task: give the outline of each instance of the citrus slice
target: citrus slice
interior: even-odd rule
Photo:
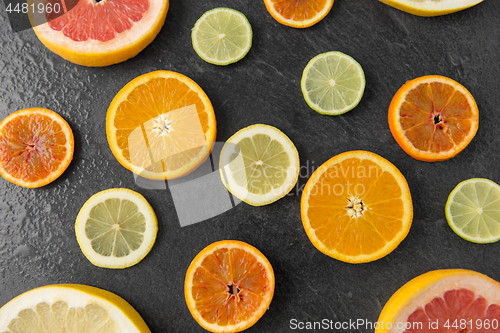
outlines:
[[[36,288],[26,292],[15,298],[0,308],[0,332],[5,333],[58,333],[62,332],[81,333],[151,333],[144,321],[132,306],[120,297],[108,291],[84,285],[68,284],[59,284]]]
[[[217,65],[228,65],[236,62],[242,59],[250,50],[252,43],[252,28],[246,17],[241,12],[228,8],[215,8],[204,13],[197,21],[192,31],[192,39],[193,47],[197,54],[204,60],[209,63]]]
[[[36,2],[42,4],[52,4],[51,8],[59,8],[54,5],[61,2],[65,15],[54,11],[49,12],[36,10],[31,19],[36,34],[42,43],[51,50],[68,61],[85,66],[106,66],[124,61],[135,56],[153,41],[163,25],[168,10],[169,0],[79,0],[75,6],[72,0],[45,0]],[[74,6],[70,11],[65,9]],[[38,25],[41,21],[46,23]]]
[[[196,321],[205,329],[212,332],[240,332],[254,325],[263,315],[269,307],[274,293],[275,281],[272,266],[264,255],[254,247],[241,241],[226,240],[214,243],[205,248],[194,258],[187,271],[185,282],[185,297],[189,310]]]
[[[401,87],[393,98],[389,108],[389,123],[390,129],[395,139],[405,152],[416,159],[429,162],[446,160],[455,156],[463,150],[473,138],[477,132],[479,119],[477,106],[473,97],[468,90],[452,79],[441,76],[432,75],[422,77],[409,81]]]
[[[202,89],[192,80],[181,74],[168,71],[156,71],[145,74],[134,79],[118,92],[109,106],[106,118],[106,129],[109,146],[117,160],[126,168],[146,178],[153,179],[174,179],[190,173],[206,160],[216,136],[216,123],[214,111],[209,99]]]
[[[322,20],[330,11],[335,0],[264,0],[264,2],[268,11],[275,20],[282,24],[296,28],[304,28],[312,26]]]
[[[57,179],[68,167],[73,157],[74,147],[74,138],[71,128],[63,118],[53,111],[42,108],[30,108],[14,112],[0,122],[0,175],[7,180],[17,185],[30,188],[35,188],[43,186]]]
[[[385,159],[373,153],[365,151],[351,151],[337,155],[326,162],[314,172],[305,186],[301,200],[301,213],[303,225],[308,236],[315,247],[325,254],[339,260],[351,263],[360,263],[374,261],[392,252],[408,234],[412,222],[413,212],[412,201],[409,188],[405,178],[395,166]]]
[[[150,251],[155,241],[157,233],[157,218],[152,208],[143,196],[131,190],[123,188],[115,188],[99,192],[88,199],[81,209],[77,217],[75,227],[77,240],[84,255],[96,266],[110,268],[126,268],[134,265],[141,261]]]
[[[337,115],[342,114],[351,110],[359,103],[363,95],[365,87],[365,77],[362,67],[353,58],[338,51],[333,51],[318,55],[312,59],[304,69],[301,84],[302,92],[306,101],[309,106],[320,114],[331,115]]]
[[[259,206],[269,204],[285,196],[296,185],[300,166],[298,153],[294,145],[286,135],[276,128],[268,125],[256,124],[240,130],[227,140],[221,151],[220,164],[219,168],[222,181],[228,190],[239,199],[253,206]]]
[[[451,228],[461,237],[466,240],[477,243],[491,243],[500,240],[500,186],[492,181],[486,179],[474,178],[462,182],[456,186],[449,196],[445,207],[446,217]]]
[[[389,332],[394,333],[454,332],[498,332],[500,328],[500,283],[482,274],[473,271],[460,269],[448,269],[428,272],[413,279],[400,288],[389,300],[384,307],[380,315],[376,326],[375,333]]]
[[[484,0],[380,0],[380,1],[393,7],[414,15],[423,16],[438,16],[452,13],[469,8],[483,1]]]

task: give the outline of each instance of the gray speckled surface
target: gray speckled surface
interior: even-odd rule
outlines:
[[[204,332],[190,315],[184,301],[183,286],[185,271],[196,254],[212,242],[224,239],[239,239],[254,245],[266,255],[275,269],[276,292],[268,312],[247,332],[289,332],[289,320],[313,321],[325,318],[337,321],[362,318],[375,321],[388,298],[408,280],[430,270],[442,268],[466,268],[478,271],[500,281],[499,244],[480,245],[467,242],[456,236],[446,223],[444,208],[448,194],[460,181],[474,177],[484,177],[500,183],[499,105],[500,1],[487,0],[470,10],[442,17],[426,18],[409,15],[374,0],[336,0],[331,12],[322,22],[303,31],[280,25],[268,14],[262,1],[234,0],[172,0],[165,25],[155,41],[136,57],[124,63],[105,68],[85,68],[66,62],[46,49],[31,30],[13,34],[7,24],[4,8],[0,15],[0,118],[23,107],[42,106],[58,112],[70,123],[75,135],[75,157],[68,170],[54,183],[39,189],[23,189],[0,179],[0,306],[21,293],[35,287],[55,283],[82,283],[106,289],[123,297],[137,309],[153,332]],[[213,103],[218,123],[218,141],[224,141],[241,128],[256,123],[266,123],[277,127],[289,136],[299,150],[302,166],[317,167],[334,155],[348,150],[365,149],[380,154],[395,164],[408,180],[414,202],[414,221],[409,235],[393,253],[373,263],[352,265],[327,257],[314,248],[304,232],[300,217],[300,196],[297,191],[269,206],[257,207],[241,204],[225,214],[181,229],[169,190],[143,190],[135,184],[133,176],[116,161],[107,145],[104,120],[107,108],[114,95],[129,81],[139,75],[157,69],[173,70],[189,76],[203,88]],[[468,147],[452,160],[439,163],[420,162],[407,155],[392,138],[387,121],[387,110],[392,97],[405,81],[427,74],[439,74],[455,79],[469,89],[480,109],[479,131]],[[112,187],[126,187],[142,192],[160,217],[158,238],[150,254],[136,266],[120,271],[96,268],[82,255],[74,235],[74,221],[81,206],[94,193]],[[367,85],[363,99],[353,111],[338,117],[321,116],[307,106],[299,89],[302,70],[313,56],[333,49],[355,57],[365,71]],[[242,11],[253,25],[254,37],[252,49],[244,59],[234,65],[219,67],[205,63],[191,48],[190,31],[196,21],[205,11],[220,6],[226,6]],[[307,177],[300,177],[298,188],[305,184]]]

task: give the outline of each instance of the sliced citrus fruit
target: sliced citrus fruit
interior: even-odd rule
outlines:
[[[181,74],[168,71],[156,71],[145,74],[134,79],[118,92],[109,106],[106,119],[106,129],[109,146],[117,160],[126,168],[146,178],[155,179],[174,179],[190,173],[206,160],[216,136],[216,123],[214,111],[209,99],[202,89],[192,80]]]
[[[259,206],[269,204],[285,196],[296,185],[300,166],[298,153],[294,145],[286,135],[276,128],[268,125],[256,124],[240,130],[227,140],[221,151],[220,164],[219,168],[222,181],[228,190],[239,199],[253,206]]]
[[[102,191],[92,196],[82,207],[77,217],[75,227],[77,240],[84,255],[96,266],[110,268],[124,268],[132,266],[141,261],[150,251],[155,241],[157,233],[157,218],[152,208],[143,196],[131,190],[123,188],[116,188]]]
[[[0,331],[4,333],[50,333],[68,332],[75,333],[151,333],[144,321],[132,306],[120,297],[108,291],[84,285],[68,284],[59,284],[36,288],[26,292],[15,298],[0,308]]]
[[[74,138],[71,128],[63,118],[53,111],[42,108],[30,108],[14,112],[0,122],[0,175],[7,180],[17,185],[30,188],[35,188],[43,186],[57,179],[68,167],[73,157],[74,147]]]
[[[66,14],[61,15],[54,11],[49,12],[36,10],[31,19],[36,34],[42,43],[51,50],[65,59],[79,65],[90,66],[106,66],[124,61],[135,56],[154,40],[163,25],[168,10],[169,0],[106,0],[102,1],[90,0],[79,0],[75,6],[73,0],[43,0],[41,4],[52,4],[51,9],[57,3],[61,3]],[[38,25],[41,21],[46,23]],[[74,7],[70,10],[66,10],[70,7]]]
[[[409,188],[405,178],[393,164],[376,154],[365,151],[351,151],[337,155],[326,162],[314,172],[305,186],[301,200],[301,213],[303,225],[310,240],[318,250],[336,259],[351,263],[358,263],[374,261],[392,252],[408,234],[412,222],[413,212],[412,201]]]
[[[187,271],[185,282],[185,298],[189,309],[195,320],[205,329],[212,332],[240,332],[254,325],[263,315],[270,305],[274,292],[275,281],[272,266],[264,255],[254,247],[241,241],[226,240],[214,243],[205,248],[194,258]]]
[[[268,11],[275,20],[282,24],[296,28],[304,28],[312,26],[322,20],[330,11],[335,0],[264,0],[264,2]]]
[[[461,237],[466,240],[477,243],[491,243],[500,240],[500,186],[492,181],[486,179],[474,178],[462,182],[456,186],[449,196],[445,207],[446,217],[451,228]]]
[[[467,89],[455,81],[442,76],[432,75],[422,77],[409,81],[401,87],[393,98],[389,108],[389,123],[390,129],[395,139],[405,152],[416,159],[429,162],[446,160],[455,156],[463,150],[473,138],[477,132],[479,119],[477,106],[473,97]]]
[[[365,77],[362,67],[351,57],[340,52],[334,51],[321,54],[312,59],[304,69],[301,84],[301,88],[305,99],[308,105],[320,114],[331,115],[339,115],[351,110],[359,103],[363,95],[365,87]]]
[[[400,288],[389,300],[384,307],[379,317],[375,333],[390,332],[394,333],[467,332],[488,332],[492,333],[500,331],[500,283],[482,274],[473,271],[460,269],[448,269],[428,272],[413,279]]]
[[[192,31],[192,38],[193,48],[200,57],[207,62],[217,65],[228,65],[236,62],[242,59],[250,50],[252,43],[252,28],[245,15],[238,11],[228,8],[215,8],[204,13],[197,21]]]
[[[443,15],[452,13],[469,8],[483,1],[484,0],[380,0],[380,1],[393,7],[411,14],[421,16],[426,16],[426,17]]]

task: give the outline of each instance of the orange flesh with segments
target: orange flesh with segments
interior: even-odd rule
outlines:
[[[128,92],[119,92],[116,98],[121,98],[121,94],[126,94],[125,98],[115,107],[113,102],[109,109],[114,113],[113,118],[107,120],[112,122],[112,128],[117,131],[113,134],[108,133],[108,140],[115,140],[120,155],[125,159],[127,163],[122,162],[112,146],[113,153],[123,165],[133,171],[129,164],[142,167],[146,170],[160,175],[164,172],[168,172],[182,170],[186,165],[199,157],[201,151],[206,148],[207,144],[215,140],[215,118],[209,100],[201,89],[197,85],[195,90],[176,76],[181,77],[185,80],[191,80],[181,75],[171,72],[165,74],[154,72],[145,75],[152,75],[151,79],[135,86]],[[155,132],[158,119],[168,118],[171,131],[167,135]],[[175,77],[158,77],[163,75]],[[192,168],[181,174],[190,172]],[[126,85],[122,90],[128,90]],[[129,85],[134,84],[134,79]]]
[[[411,225],[412,213],[411,199],[406,181],[396,168],[389,162],[375,154],[367,152],[361,152],[360,158],[355,155],[359,152],[348,152],[333,158],[315,172],[322,172],[318,177],[312,176],[304,191],[301,208],[304,225],[309,237],[315,246],[326,254],[347,262],[365,262],[375,260],[392,251],[407,234]],[[378,156],[372,159],[373,155]]]
[[[18,182],[15,183],[22,186],[30,187],[29,185],[42,181],[36,187],[44,185],[58,177],[60,174],[55,175],[58,171],[63,163],[68,164],[72,157],[73,152],[67,150],[68,139],[72,146],[73,139],[71,131],[68,125],[64,123],[65,128],[63,129],[60,122],[42,113],[35,113],[20,115],[7,122],[0,132],[0,161],[4,172]],[[43,182],[44,178],[49,181]]]
[[[287,19],[290,19],[296,21],[301,21],[308,20],[313,18],[320,12],[321,12],[328,3],[328,0],[270,0],[273,4],[274,9],[282,16]]]
[[[46,14],[46,18],[50,27],[54,30],[58,31],[62,31],[65,36],[75,41],[79,41],[96,40],[102,42],[106,42],[112,40],[119,34],[132,28],[134,22],[140,21],[149,8],[149,0],[105,0],[97,3],[87,0],[80,0],[72,9],[68,11],[67,7],[72,7],[68,0],[49,0],[48,3],[61,3],[66,14],[59,16],[59,13],[53,12]]]
[[[194,276],[192,292],[195,300],[197,309],[208,323],[215,324],[222,326],[233,325],[250,320],[265,298],[273,288],[268,285],[269,277],[266,269],[253,255],[241,249],[218,249],[204,259],[201,266],[197,268]]]
[[[450,150],[456,145],[461,143],[470,131],[472,124],[473,113],[469,102],[462,92],[456,90],[451,86],[440,82],[422,83],[409,92],[400,109],[401,125],[404,131],[404,135],[408,138],[415,148],[424,151],[428,151],[436,153]]]
[[[414,311],[408,318],[407,322],[412,324],[404,331],[406,333],[448,332],[452,333],[465,332],[469,333],[482,332],[498,332],[500,325],[500,306],[497,304],[490,304],[486,299],[470,290],[466,289],[447,290],[441,297],[437,297],[428,303]],[[497,319],[497,329],[485,330],[481,330],[486,322],[491,327],[493,319]],[[435,322],[438,321],[438,329],[429,329],[429,322]],[[465,325],[460,327],[461,320]],[[452,327],[455,322],[458,327]],[[446,323],[449,327],[445,327]]]

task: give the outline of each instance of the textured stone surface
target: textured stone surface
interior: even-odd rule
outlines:
[[[238,239],[254,245],[266,255],[275,269],[276,292],[268,312],[249,332],[288,332],[291,318],[303,321],[364,319],[375,321],[386,301],[399,287],[412,278],[430,270],[444,268],[466,268],[478,271],[500,281],[499,244],[481,245],[469,243],[456,236],[446,223],[444,208],[448,194],[460,181],[474,177],[484,177],[500,183],[499,105],[500,2],[489,0],[463,12],[437,18],[422,18],[404,13],[374,0],[337,0],[328,16],[316,26],[303,30],[293,29],[279,24],[268,14],[261,0],[172,0],[166,23],[156,40],[133,60],[106,68],[85,68],[66,62],[46,49],[31,30],[13,34],[7,24],[4,8],[0,18],[0,118],[23,107],[42,106],[58,112],[70,123],[75,135],[75,157],[69,168],[57,181],[41,189],[23,189],[0,179],[0,306],[28,289],[51,283],[82,283],[110,290],[125,298],[139,311],[153,332],[204,332],[191,316],[185,304],[183,290],[185,273],[193,257],[209,243],[224,239]],[[224,141],[241,128],[256,123],[271,124],[286,133],[297,147],[303,167],[297,188],[288,196],[269,206],[252,207],[243,203],[223,214],[200,223],[181,228],[169,189],[146,190],[136,185],[133,176],[116,161],[108,147],[105,134],[105,113],[114,95],[129,81],[141,74],[158,69],[173,70],[189,76],[203,88],[213,102],[218,124],[218,141]],[[335,154],[354,149],[370,150],[383,156],[395,164],[408,180],[414,202],[414,221],[409,235],[393,253],[373,263],[357,265],[346,264],[325,256],[313,247],[303,229],[300,217],[300,190],[313,170]],[[393,95],[405,81],[427,74],[439,74],[455,79],[471,91],[480,109],[479,131],[468,147],[454,159],[439,163],[420,162],[411,158],[394,141],[387,124],[387,110]],[[111,270],[94,267],[81,253],[74,234],[74,221],[81,206],[94,193],[111,187],[126,187],[143,193],[159,217],[159,235],[151,252],[139,265],[123,270]],[[359,105],[349,113],[335,117],[321,116],[309,108],[303,99],[300,87],[301,71],[316,54],[337,50],[350,55],[362,65],[366,76],[366,91]],[[242,61],[226,67],[218,67],[202,61],[192,49],[190,35],[194,23],[205,11],[220,6],[226,6],[242,11],[253,25],[254,37],[252,49]]]

